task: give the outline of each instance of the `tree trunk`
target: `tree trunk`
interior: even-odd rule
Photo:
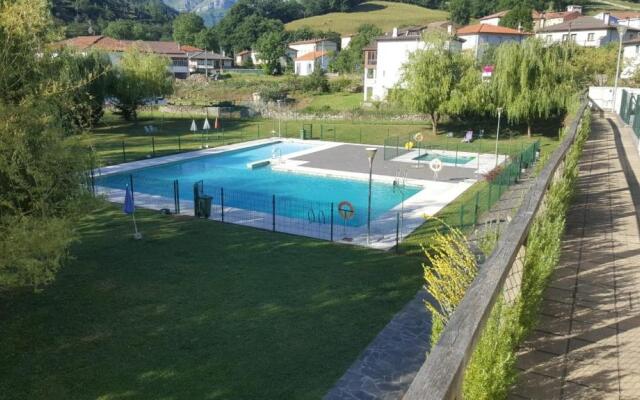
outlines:
[[[437,133],[438,123],[439,117],[437,112],[435,113],[430,114],[430,116],[432,124],[432,132],[436,137]]]
[[[531,122],[528,122],[527,125],[527,132],[528,138],[531,138],[532,136],[532,126]]]

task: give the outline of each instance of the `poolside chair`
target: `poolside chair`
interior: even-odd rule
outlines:
[[[466,132],[465,136],[462,140],[462,143],[471,143],[473,140],[473,132],[474,131],[470,130]]]

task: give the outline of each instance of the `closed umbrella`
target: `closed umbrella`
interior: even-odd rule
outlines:
[[[126,187],[125,200],[123,208],[123,212],[126,214],[132,215],[133,222],[134,228],[134,238],[137,240],[142,239],[142,233],[138,232],[137,225],[135,218],[135,207],[133,194],[128,184]]]
[[[208,137],[209,131],[211,127],[207,117],[206,117],[202,127],[203,132],[204,131],[206,131],[206,139],[205,148],[208,148]]]

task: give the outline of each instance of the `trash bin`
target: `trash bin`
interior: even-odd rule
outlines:
[[[205,195],[201,195],[198,199],[198,206],[199,212],[197,213],[199,217],[208,219],[209,218],[211,214],[212,200],[213,200],[212,196]]]
[[[300,129],[300,138],[301,140],[305,140],[306,138],[306,132],[304,128]]]

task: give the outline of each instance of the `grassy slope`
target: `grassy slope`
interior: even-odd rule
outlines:
[[[146,211],[138,212],[139,226],[146,236],[142,241],[131,240],[131,221],[114,206],[96,211],[80,223],[81,240],[71,252],[75,258],[65,267],[54,284],[41,293],[0,294],[0,392],[3,399],[250,399],[321,398],[395,313],[415,294],[421,284],[420,259],[202,220],[169,217]]]
[[[286,24],[286,30],[293,30],[304,26],[308,26],[315,29],[330,30],[345,34],[354,33],[358,26],[366,23],[375,25],[388,32],[394,27],[424,24],[435,21],[447,19],[449,13],[439,10],[434,10],[408,4],[379,1],[371,1],[356,7],[353,11],[344,13],[333,13],[302,19]]]

